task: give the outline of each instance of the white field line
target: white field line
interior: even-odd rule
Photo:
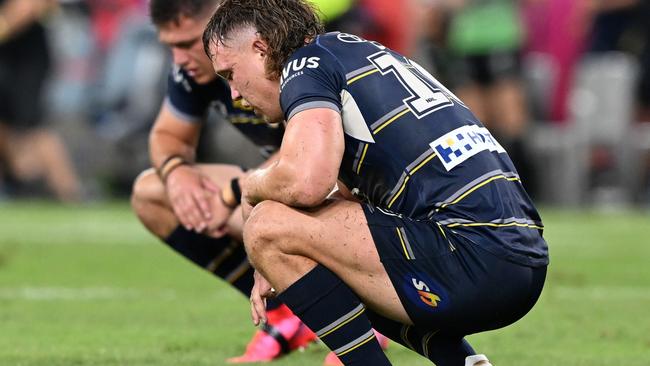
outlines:
[[[550,286],[544,290],[544,296],[565,299],[578,299],[604,301],[626,301],[630,300],[641,301],[650,301],[650,286],[645,287],[639,286],[587,286],[583,287],[567,286]]]
[[[0,288],[0,300],[56,301],[61,300],[76,301],[129,299],[150,298],[154,298],[164,300],[172,300],[177,298],[176,292],[171,290],[167,290],[143,293],[134,289],[129,289],[105,287],[88,287],[82,288],[60,287],[37,287],[25,286],[27,287],[7,288]]]
[[[148,291],[144,292],[134,289],[106,287],[50,287],[25,286],[21,287],[0,287],[0,300],[18,300],[41,301],[64,300],[101,300],[154,298],[164,300],[172,300],[178,298],[177,293],[173,290]],[[543,296],[551,298],[611,301],[625,301],[629,300],[642,301],[650,301],[650,287],[632,286],[589,286],[585,287],[563,286],[550,286],[544,289]]]

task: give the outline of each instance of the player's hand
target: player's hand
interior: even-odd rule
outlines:
[[[256,326],[260,324],[260,322],[266,322],[266,298],[275,297],[275,292],[269,282],[256,270],[254,273],[254,284],[251,293],[250,301],[251,303],[251,313],[253,322]]]
[[[197,168],[189,165],[182,165],[175,169],[167,176],[166,187],[168,198],[175,214],[181,224],[188,230],[193,230],[197,232],[202,232],[207,229],[211,219],[213,218],[213,206],[214,198],[219,199],[217,195],[220,193],[219,187],[207,177],[202,174]]]
[[[219,238],[227,234],[229,231],[228,225],[234,210],[233,208],[226,206],[220,196],[221,192],[212,196],[212,218],[208,221],[208,226],[206,230],[206,234],[214,238]]]

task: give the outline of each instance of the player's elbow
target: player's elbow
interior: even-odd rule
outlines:
[[[292,206],[297,207],[301,207],[306,208],[319,206],[325,199],[328,195],[321,195],[317,192],[313,192],[308,190],[294,190],[294,193],[291,195],[292,199]]]
[[[331,182],[322,176],[308,177],[303,176],[302,179],[298,179],[293,182],[290,189],[293,203],[291,205],[298,207],[316,207],[323,203],[324,201],[334,188],[335,180]]]

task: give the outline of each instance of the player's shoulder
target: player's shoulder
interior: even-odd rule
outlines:
[[[180,67],[174,66],[170,72],[167,85],[167,100],[171,108],[181,117],[189,121],[202,121],[206,115],[206,111],[210,108],[214,108],[225,112],[225,109],[230,101],[230,91],[226,82],[220,78],[215,79],[206,84],[201,84],[197,83]]]
[[[196,84],[193,79],[189,77],[183,69],[177,65],[173,65],[170,71],[169,76],[169,83],[170,87],[182,89],[186,93],[190,93],[196,88]]]
[[[319,67],[321,63],[326,64],[331,64],[331,62],[335,60],[335,56],[320,44],[319,40],[323,35],[319,35],[311,42],[299,48],[290,55],[284,65],[283,69],[284,75],[301,65],[308,68],[315,68]]]
[[[216,78],[208,83],[206,84],[199,84],[191,77],[187,73],[184,69],[174,64],[169,74],[170,88],[179,89],[188,94],[211,94],[216,91],[220,93],[227,92],[229,91],[227,83],[222,78]]]
[[[335,56],[325,48],[320,45],[318,41],[321,35],[311,42],[293,52],[288,58],[283,67],[280,77],[280,82],[281,90],[283,90],[287,84],[297,82],[304,79],[307,74],[317,78],[334,79],[338,79],[341,74],[341,68]]]
[[[329,33],[323,34],[318,37],[317,38],[315,43],[333,53],[336,54],[349,52],[352,46],[369,42],[361,37],[353,34],[338,32],[331,32]]]
[[[321,53],[328,54],[337,65],[346,72],[356,70],[369,64],[369,57],[379,52],[389,50],[378,42],[365,39],[359,36],[353,34],[338,32],[332,32],[321,35],[313,42],[309,46],[312,48],[319,48]]]
[[[317,56],[336,59],[344,59],[352,54],[355,54],[360,45],[365,44],[369,44],[372,43],[358,36],[346,33],[336,32],[332,32],[319,35],[311,42],[297,50],[291,57],[290,59],[294,59],[299,57],[312,56]]]
[[[285,64],[285,68],[290,67],[294,64],[312,60],[312,64],[321,60],[331,67],[342,66],[341,62],[355,53],[355,48],[353,44],[363,42],[368,42],[359,37],[349,34],[337,32],[328,33],[319,35],[313,40],[304,46],[298,49],[290,56]]]
[[[371,42],[365,40],[358,36],[350,34],[337,32],[332,32],[324,34],[318,35],[314,40],[292,53],[283,66],[281,81],[282,86],[289,80],[307,73],[324,73],[330,76],[335,76],[339,75],[344,77],[347,72],[355,69],[368,63],[366,56],[373,52],[376,52],[376,46]]]
[[[195,98],[209,100],[218,100],[220,101],[229,100],[230,94],[230,90],[226,82],[220,78],[216,78],[213,80],[206,84],[199,84],[181,68],[177,66],[174,66],[169,75],[168,86],[168,95],[173,96],[182,96],[185,98]]]

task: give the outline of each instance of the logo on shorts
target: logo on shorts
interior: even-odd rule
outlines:
[[[426,285],[423,281],[412,278],[413,285],[418,291],[419,296],[421,301],[427,305],[434,308],[438,306],[438,304],[441,300],[439,296],[431,292],[430,288]]]
[[[404,287],[410,300],[420,307],[429,310],[439,310],[447,306],[445,300],[446,296],[443,290],[435,286],[433,282],[423,275],[419,274],[417,275],[412,275],[408,276],[408,282],[404,284]]]

